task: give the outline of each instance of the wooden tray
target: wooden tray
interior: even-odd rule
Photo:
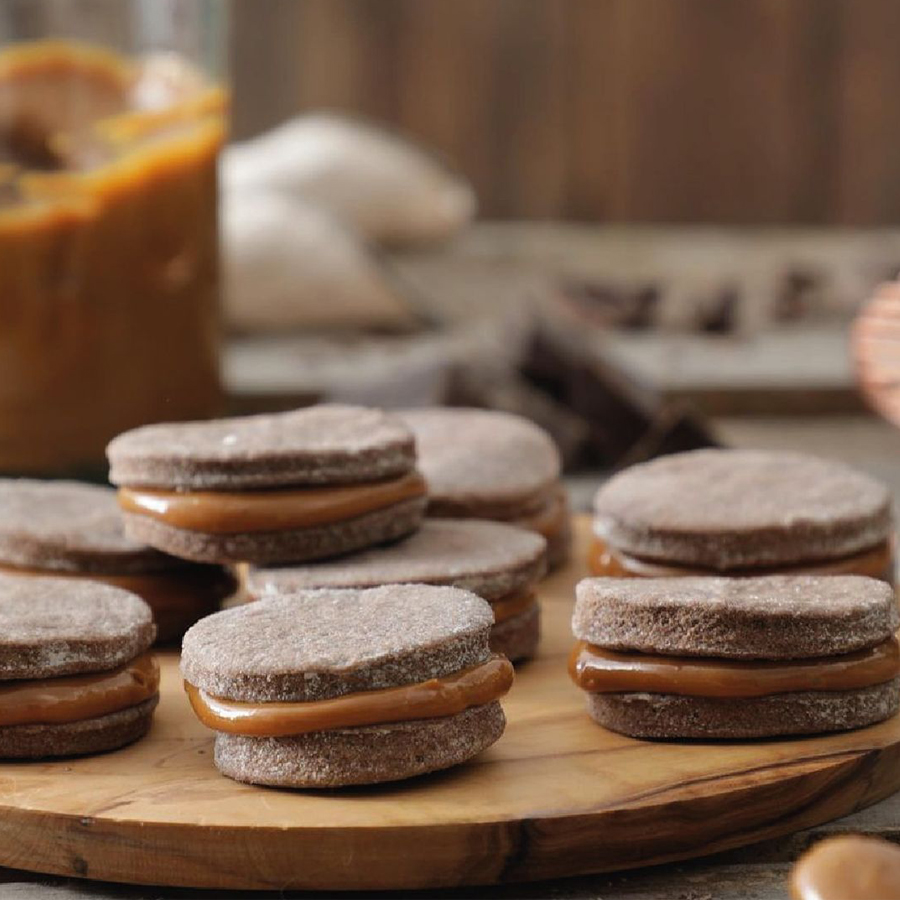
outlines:
[[[522,668],[506,704],[510,725],[501,741],[469,766],[393,786],[303,793],[243,786],[219,775],[212,765],[212,737],[194,720],[182,691],[174,654],[164,657],[162,700],[151,735],[126,750],[90,758],[57,762],[0,765],[0,865],[112,881],[225,889],[401,889],[540,879],[633,867],[701,855],[802,829],[842,815],[879,800],[900,788],[900,717],[856,733],[800,740],[747,743],[656,743],[635,741],[607,732],[587,719],[579,692],[569,683],[565,669],[573,586],[583,571],[587,523],[579,520],[576,562],[543,584],[545,636],[540,657]]]

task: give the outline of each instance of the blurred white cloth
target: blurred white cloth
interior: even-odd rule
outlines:
[[[243,331],[276,331],[282,329],[360,329],[394,331],[411,329],[417,322],[383,265],[359,237],[322,209],[268,191],[224,190],[220,218],[223,247],[223,290],[226,319],[231,327]]]
[[[226,148],[222,165],[223,189],[228,194],[239,191],[268,192],[318,206],[330,212],[370,241],[384,245],[401,246],[447,239],[469,223],[477,210],[476,196],[468,183],[450,172],[430,155],[396,135],[353,120],[329,114],[309,114],[294,119],[258,137]]]

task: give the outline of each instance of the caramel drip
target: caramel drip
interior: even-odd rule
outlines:
[[[261,737],[288,736],[333,729],[392,723],[456,715],[471,707],[483,705],[498,699],[509,691],[513,681],[513,667],[505,657],[496,656],[481,665],[447,676],[400,687],[354,693],[326,700],[305,702],[240,702],[212,696],[186,682],[185,688],[195,713],[203,724],[215,731]]]
[[[861,836],[850,835],[833,838],[819,843],[801,858],[792,871],[790,883],[793,900],[900,900],[900,848],[884,840]]]
[[[772,567],[747,568],[719,572],[710,569],[653,562],[628,555],[611,547],[595,536],[589,549],[589,569],[593,575],[612,577],[670,577],[719,574],[724,575],[808,574],[825,575],[852,574],[868,576],[894,584],[894,561],[892,541],[886,541],[868,550],[840,559]]]
[[[537,604],[537,598],[533,590],[527,589],[494,601],[490,603],[495,619],[495,624],[498,624],[524,612]]]
[[[577,686],[591,693],[639,692],[675,694],[690,696],[731,698],[759,697],[799,691],[838,691],[858,689],[884,683],[900,674],[900,647],[894,637],[874,647],[845,655],[802,660],[771,661],[761,660],[741,661],[715,658],[675,657],[632,652],[628,653],[607,650],[585,642],[577,642],[569,658],[569,674]]]
[[[178,528],[215,534],[235,534],[251,532],[272,532],[331,524],[351,519],[426,494],[426,480],[417,472],[410,472],[396,479],[336,487],[313,487],[298,489],[232,492],[168,491],[120,487],[118,497],[121,508],[128,513],[147,516]]]
[[[0,683],[0,727],[33,724],[59,724],[81,721],[106,715],[134,706],[155,695],[159,685],[159,668],[152,654],[145,653],[122,667],[102,673]]]
[[[162,613],[195,609],[199,611],[208,610],[236,590],[236,581],[227,571],[209,567],[211,571],[188,569],[181,571],[116,575],[100,573],[71,572],[46,569],[22,568],[0,565],[0,572],[27,577],[32,576],[48,576],[81,579],[99,582],[130,591],[143,599],[151,608],[155,617]]]

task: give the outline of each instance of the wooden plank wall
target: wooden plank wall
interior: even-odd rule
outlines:
[[[900,222],[900,0],[235,0],[236,134],[249,134],[298,110],[326,107],[355,112],[386,122],[431,145],[474,181],[488,217],[554,217],[589,220],[876,224]]]

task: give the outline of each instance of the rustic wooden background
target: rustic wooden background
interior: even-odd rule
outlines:
[[[356,112],[391,124],[433,146],[474,181],[486,216],[558,217],[595,220],[877,224],[900,222],[900,2],[896,0],[264,0],[235,0],[236,134],[245,136],[298,110],[327,107]]]

